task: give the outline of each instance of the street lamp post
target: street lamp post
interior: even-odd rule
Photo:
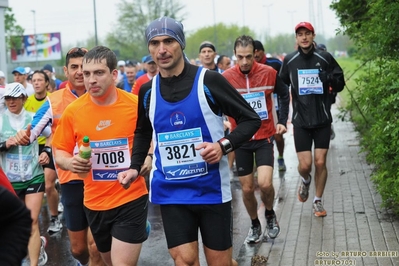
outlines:
[[[291,17],[291,27],[294,27],[294,13],[297,11],[293,10],[290,10],[286,12],[290,13]]]
[[[6,8],[8,7],[8,0],[0,0],[0,68],[4,73],[8,73],[7,67],[6,52],[5,29],[5,24],[4,20]]]
[[[264,5],[263,6],[267,8],[267,19],[268,23],[267,28],[267,35],[266,39],[269,39],[271,35],[271,27],[272,29],[271,24],[270,13],[270,9],[273,5],[273,2],[272,4]]]
[[[215,4],[215,0],[213,0],[213,22],[214,26],[213,24],[214,30],[214,43],[216,46],[217,48],[218,46],[217,36],[216,23],[216,15]]]
[[[35,47],[36,67],[38,67],[38,48],[37,43],[36,26],[36,21],[35,10],[31,10],[32,14],[33,12],[33,17],[34,33],[34,37]]]
[[[95,35],[95,44],[97,47],[98,43],[97,30],[96,12],[96,0],[93,0],[94,15],[94,19]]]
[[[242,15],[243,23],[243,27],[245,27],[245,4],[244,0],[242,2]]]

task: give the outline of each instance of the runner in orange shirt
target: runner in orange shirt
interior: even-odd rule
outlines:
[[[63,113],[53,137],[53,146],[55,150],[55,159],[58,166],[63,169],[75,173],[90,173],[84,179],[84,200],[85,212],[98,249],[107,265],[136,265],[141,249],[142,244],[147,238],[146,226],[148,199],[148,193],[143,175],[138,177],[131,185],[129,189],[122,188],[117,179],[117,175],[120,171],[127,170],[130,165],[130,158],[137,117],[137,96],[116,88],[115,83],[118,73],[116,56],[109,48],[102,46],[97,46],[84,55],[83,62],[83,73],[85,86],[88,92],[68,106]],[[84,136],[89,136],[93,150],[91,159],[84,159],[74,153],[76,145],[80,146]],[[151,161],[151,156],[147,156],[147,161]]]
[[[86,265],[90,262],[91,266],[97,265],[99,266],[104,265],[93,239],[90,230],[88,230],[88,223],[83,208],[83,181],[75,174],[71,172],[62,170],[56,165],[57,174],[61,185],[62,202],[64,206],[64,210],[63,214],[68,232],[70,243],[72,256],[82,265]],[[48,124],[51,124],[52,133],[54,133],[60,118],[66,107],[86,92],[83,80],[82,63],[83,57],[88,50],[85,48],[74,47],[67,52],[64,70],[65,75],[68,81],[64,89],[53,92],[43,104],[36,113],[30,127],[19,131],[15,137],[16,140],[19,145],[26,145],[33,142],[41,133]]]

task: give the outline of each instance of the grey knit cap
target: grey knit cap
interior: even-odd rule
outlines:
[[[164,16],[153,21],[149,24],[145,32],[147,41],[147,47],[148,45],[150,40],[157,36],[163,36],[165,35],[174,38],[181,46],[184,51],[185,45],[185,38],[183,30],[183,26],[181,22],[177,21],[174,19],[167,17]]]

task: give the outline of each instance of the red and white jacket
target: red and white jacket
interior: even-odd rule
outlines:
[[[240,71],[239,64],[223,72],[222,74],[241,95],[245,98],[251,94],[257,94],[264,95],[264,101],[258,97],[249,97],[248,102],[255,111],[265,102],[267,106],[262,108],[267,112],[263,112],[261,118],[262,119],[261,126],[252,138],[254,140],[258,140],[267,139],[273,136],[276,132],[275,126],[276,122],[282,124],[286,126],[288,115],[289,93],[288,88],[279,78],[276,71],[272,67],[254,62],[252,68],[248,74],[244,74]],[[280,110],[278,122],[276,117],[275,106],[273,98],[273,93],[277,93],[279,97]],[[236,125],[234,119],[229,119],[232,124],[233,131]]]

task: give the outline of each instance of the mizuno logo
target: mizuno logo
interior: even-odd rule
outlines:
[[[170,171],[170,170],[165,173],[167,173],[173,176],[175,176],[176,172],[180,170],[181,169],[178,169],[174,171]]]
[[[99,178],[104,178],[104,174],[105,175],[109,173],[101,173],[103,174],[100,173],[95,174],[101,177]]]
[[[101,120],[97,126],[96,125],[96,130],[99,131],[100,131],[112,125],[111,120]]]

